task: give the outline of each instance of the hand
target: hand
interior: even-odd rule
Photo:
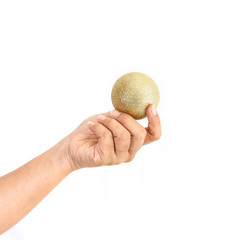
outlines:
[[[66,151],[68,160],[73,169],[74,170],[86,167],[93,167],[107,165],[113,165],[131,161],[137,152],[144,144],[148,144],[159,139],[161,135],[161,129],[160,120],[157,111],[153,106],[149,106],[147,110],[147,117],[149,122],[147,128],[145,128],[139,124],[136,120],[126,113],[122,113],[115,110],[99,115],[92,116],[81,123],[77,129],[73,131],[70,135],[66,137],[67,143],[67,149]]]

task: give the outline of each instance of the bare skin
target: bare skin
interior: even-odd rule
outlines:
[[[118,112],[116,110],[91,117],[82,122],[76,129],[54,146],[48,150],[19,168],[1,177],[0,178],[0,235],[13,226],[32,210],[55,186],[69,174],[78,169],[89,167],[93,167],[118,164],[131,161],[137,152],[144,144],[148,144],[159,139],[161,135],[161,131],[160,120],[155,108],[151,106],[147,109],[147,115],[149,123],[147,129],[140,125],[137,121],[127,114]]]

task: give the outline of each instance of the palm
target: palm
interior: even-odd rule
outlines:
[[[91,121],[96,122],[97,117],[95,116],[94,116],[84,121],[75,131],[76,131],[79,133],[74,136],[73,140],[70,145],[70,150],[72,159],[74,160],[75,164],[78,168],[81,167],[87,167],[96,166],[96,159],[101,158],[101,151],[102,153],[99,143],[99,137],[96,136],[89,128],[87,124],[88,121]],[[78,132],[79,129],[81,131]]]
[[[119,163],[131,161],[143,144],[147,144],[159,139],[161,134],[160,120],[158,115],[151,114],[151,107],[148,107],[147,112],[147,116],[149,121],[148,126],[146,129],[128,114],[117,112],[117,116],[111,115],[111,112],[104,113],[100,115],[96,115],[89,118],[82,122],[77,129],[72,132],[67,139],[68,145],[68,154],[69,160],[73,162],[77,169],[85,167],[93,167],[97,166],[119,164]]]

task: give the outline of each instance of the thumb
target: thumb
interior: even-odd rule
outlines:
[[[148,107],[146,112],[148,120],[148,126],[146,129],[147,133],[144,144],[148,144],[159,139],[160,139],[161,135],[161,125],[159,116],[156,109],[153,105],[152,105]]]

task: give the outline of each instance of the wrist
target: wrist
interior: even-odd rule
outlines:
[[[70,159],[68,155],[68,150],[67,152],[68,146],[68,142],[67,138],[65,138],[63,139],[51,148],[48,150],[50,155],[51,155],[50,159],[51,159],[53,165],[58,167],[60,171],[61,171],[67,175],[75,170],[76,170],[76,168]]]

